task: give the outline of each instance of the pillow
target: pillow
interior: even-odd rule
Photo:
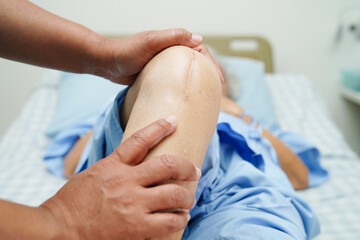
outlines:
[[[218,56],[216,58],[221,65],[225,73],[225,76],[228,82],[229,92],[230,97],[238,104],[251,116],[263,126],[271,130],[276,130],[279,126],[272,100],[265,78],[264,64],[259,61],[247,58],[227,56]]]
[[[61,73],[58,91],[58,102],[54,117],[44,133],[49,137],[54,137],[61,131],[88,118],[98,115],[104,107],[104,105],[120,91],[126,87],[126,86],[113,83],[108,80],[96,76],[85,74]]]
[[[62,73],[60,78],[57,108],[54,116],[45,133],[49,137],[53,137],[61,131],[90,117],[98,115],[107,102],[111,98],[126,86],[113,83],[100,77],[84,74]],[[238,104],[244,108],[247,113],[269,130],[275,129],[279,126],[268,87],[265,80],[264,66],[262,62],[255,60],[239,57],[221,56],[217,55],[216,58],[223,68],[229,85],[229,94]]]

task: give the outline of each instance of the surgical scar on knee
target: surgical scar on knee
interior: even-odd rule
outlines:
[[[184,100],[187,101],[188,99],[189,94],[191,85],[192,75],[194,67],[194,64],[195,54],[193,51],[191,54],[191,59],[189,69],[187,76],[187,83],[185,91]]]

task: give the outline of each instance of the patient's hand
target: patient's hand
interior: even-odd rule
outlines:
[[[121,39],[105,39],[99,48],[97,52],[98,59],[93,68],[86,69],[90,73],[102,76],[114,82],[128,85],[135,81],[138,74],[147,63],[156,55],[163,50],[172,46],[181,45],[193,48],[207,57],[210,61],[214,63],[212,57],[205,47],[201,45],[202,41],[202,37],[179,28],[180,29],[173,29],[143,32]],[[218,70],[220,78],[223,79],[220,70]]]
[[[110,156],[98,162],[88,169],[72,177],[68,182],[59,192],[40,207],[49,211],[59,226],[59,232],[66,234],[60,239],[146,239],[165,236],[185,228],[189,219],[189,215],[182,211],[172,213],[168,212],[161,212],[161,210],[172,209],[191,209],[194,203],[194,195],[184,187],[170,183],[158,185],[169,180],[197,181],[200,177],[200,171],[189,161],[171,156],[160,156],[150,161],[141,162],[147,152],[175,130],[177,124],[176,121],[162,119],[135,133],[118,147]]]

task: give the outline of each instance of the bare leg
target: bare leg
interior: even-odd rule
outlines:
[[[173,115],[177,117],[178,121],[178,126],[175,132],[149,152],[145,159],[145,161],[153,157],[165,154],[169,154],[188,159],[201,168],[209,142],[215,130],[220,108],[221,90],[221,85],[218,74],[212,64],[201,54],[189,48],[177,46],[169,48],[160,53],[148,63],[139,76],[135,83],[130,89],[124,101],[121,117],[123,126],[126,126],[123,141],[129,137],[138,130],[146,126],[157,119]],[[177,182],[195,193],[196,189],[196,183],[191,183]],[[165,239],[181,239],[182,231],[170,236]]]
[[[70,151],[66,156],[64,160],[64,177],[69,178],[74,175],[76,167],[85,148],[85,147],[92,135],[92,129],[91,131],[79,139]]]

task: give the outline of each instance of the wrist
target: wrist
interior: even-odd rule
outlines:
[[[40,210],[43,215],[43,219],[47,219],[49,230],[52,234],[48,239],[79,239],[78,235],[74,228],[70,227],[69,221],[71,218],[71,214],[69,215],[64,207],[52,198],[50,199],[37,208]]]
[[[110,52],[108,47],[110,40],[94,32],[93,32],[86,38],[85,47],[86,57],[85,57],[83,69],[83,73],[91,74],[99,76],[106,78],[109,78],[108,69],[107,71],[108,66],[112,65],[112,53]]]
[[[41,239],[47,239],[51,240],[60,239],[71,239],[65,224],[61,221],[54,215],[52,211],[42,205],[37,208],[37,210],[39,214],[46,224],[44,229],[46,232],[46,238],[45,236]]]
[[[31,207],[23,205],[0,200],[0,239],[5,239],[71,239],[66,236],[66,232],[47,209],[42,207]]]

